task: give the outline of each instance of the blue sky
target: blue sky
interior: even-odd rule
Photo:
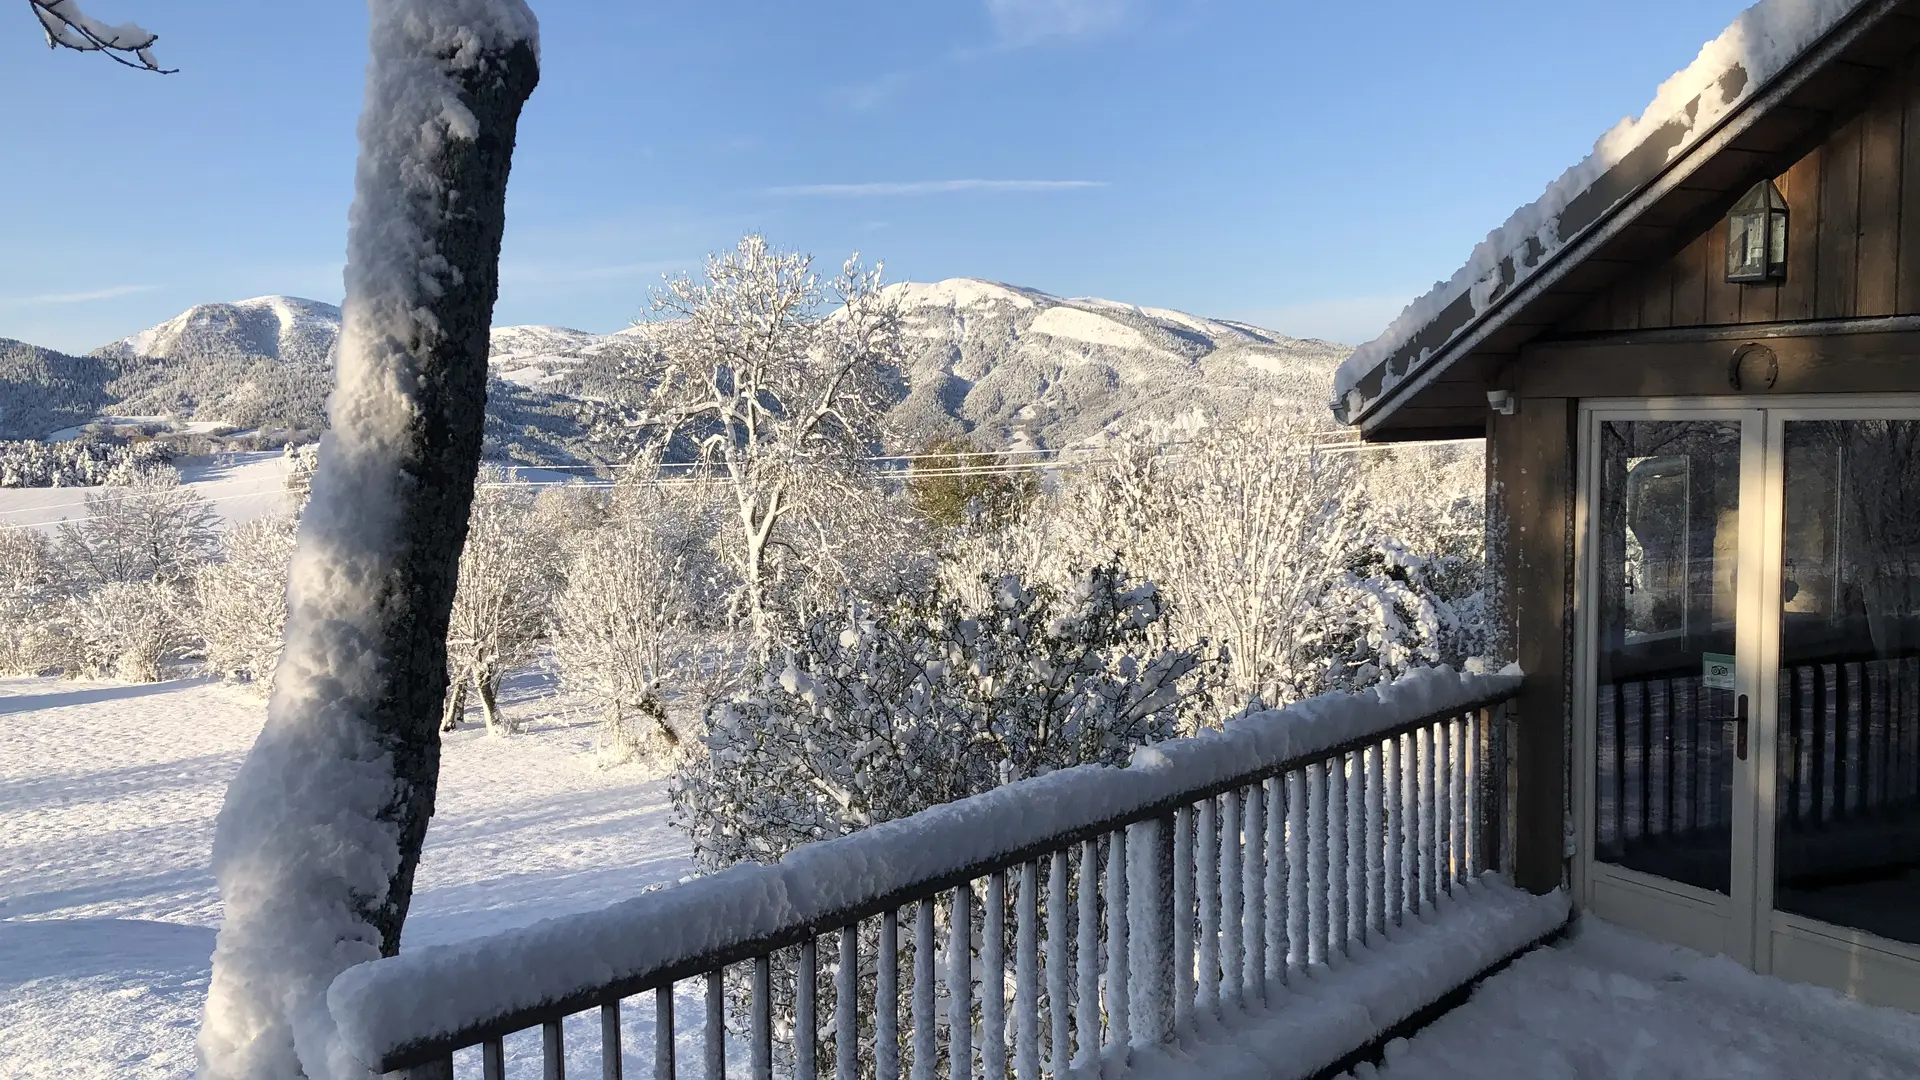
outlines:
[[[1374,336],[1411,296],[1453,271],[1479,239],[1586,152],[1603,129],[1637,110],[1745,5],[1738,0],[1299,3],[1269,0],[706,0],[534,0],[543,26],[543,80],[521,123],[496,321],[617,330],[642,311],[649,286],[755,229],[834,265],[850,251],[885,260],[891,280],[969,276],[1252,321],[1289,333],[1355,342]],[[161,34],[160,59],[181,73],[161,78],[44,47],[26,10],[0,14],[0,147],[0,335],[80,351],[156,323],[195,303],[282,292],[337,303],[365,52],[365,6],[350,2],[88,0],[96,18],[138,21]]]

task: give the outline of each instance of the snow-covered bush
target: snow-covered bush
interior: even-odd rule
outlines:
[[[555,538],[540,526],[529,489],[513,486],[499,469],[482,469],[469,517],[469,531],[460,561],[458,586],[451,611],[447,641],[448,687],[442,730],[455,728],[464,712],[469,683],[481,699],[487,730],[498,734],[511,728],[496,704],[500,680],[510,670],[532,660],[545,636],[551,600],[560,580]]]
[[[64,610],[68,674],[115,678],[133,682],[154,682],[162,678],[162,664],[182,654],[191,643],[186,597],[175,582],[162,579],[108,581],[69,599]]]
[[[552,653],[562,687],[597,707],[606,718],[605,744],[614,758],[659,757],[681,744],[682,735],[667,713],[668,682],[693,673],[687,668],[688,630],[702,599],[716,593],[709,543],[712,529],[692,499],[649,479],[619,485],[602,524],[577,536],[566,569],[566,584],[553,605]]]
[[[815,617],[793,632],[766,666],[761,689],[711,710],[703,748],[681,770],[673,792],[678,826],[689,834],[699,864],[715,869],[746,860],[772,860],[801,844],[847,833],[1041,773],[1084,763],[1120,764],[1135,747],[1191,730],[1210,703],[1211,662],[1205,641],[1178,648],[1149,642],[1165,613],[1156,588],[1132,582],[1115,566],[1075,575],[1066,590],[1030,585],[1011,575],[990,584],[990,603],[977,607],[937,596],[905,596]]]
[[[282,646],[286,616],[287,575],[297,531],[298,518],[288,513],[256,519],[238,526],[224,539],[224,558],[205,567],[197,577],[198,621],[208,669],[224,678],[248,683],[257,693],[268,694]]]
[[[0,441],[0,488],[57,487],[135,484],[151,471],[166,466],[173,456],[170,448],[154,441],[117,444],[73,440],[60,442]]]
[[[1327,430],[1301,417],[1276,412],[1225,425],[1196,417],[1119,434],[1106,445],[1103,462],[1074,472],[1006,528],[971,528],[950,544],[941,574],[947,589],[965,594],[983,571],[1011,570],[1056,583],[1069,564],[1118,556],[1140,577],[1158,584],[1168,607],[1163,642],[1206,638],[1220,643],[1232,657],[1222,694],[1236,706],[1256,701],[1277,707],[1330,689],[1356,689],[1414,665],[1461,662],[1484,648],[1480,484],[1470,449],[1393,451],[1394,457],[1326,447]]]

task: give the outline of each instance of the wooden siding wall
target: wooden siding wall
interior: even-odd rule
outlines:
[[[1718,219],[1670,259],[1626,277],[1562,324],[1562,332],[1591,332],[1912,314],[1920,314],[1920,65],[1910,60],[1892,75],[1863,112],[1836,129],[1832,136],[1775,180],[1789,206],[1788,273],[1783,284],[1733,285],[1724,279],[1726,226]]]

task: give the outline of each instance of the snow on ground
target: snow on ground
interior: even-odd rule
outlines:
[[[196,679],[145,685],[0,678],[0,1077],[171,1080],[188,1076],[220,905],[207,864],[214,822],[228,782],[264,718],[264,703],[238,689]],[[507,686],[502,705],[528,725],[524,734],[502,738],[467,729],[447,737],[439,799],[405,936],[407,946],[455,941],[609,904],[689,872],[684,842],[668,825],[665,784],[631,767],[601,769],[595,763],[593,726],[553,712],[550,686],[524,676]]]
[[[183,483],[205,498],[227,528],[288,507],[285,483],[289,462],[280,450],[230,453],[176,460]],[[94,488],[78,487],[49,488],[0,488],[0,529],[25,526],[52,532],[61,520],[80,519],[85,513],[85,497]]]
[[[1860,1005],[1826,990],[1756,975],[1732,961],[1654,942],[1585,916],[1566,942],[1528,954],[1477,988],[1470,1001],[1406,1041],[1389,1046],[1386,1066],[1376,1074],[1386,1080],[1656,1080],[1805,1080],[1816,1077],[1880,1080],[1920,1077],[1920,1015]]]

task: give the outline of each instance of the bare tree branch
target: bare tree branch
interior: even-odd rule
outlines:
[[[178,69],[162,69],[150,50],[157,40],[157,35],[133,24],[110,25],[91,18],[82,11],[77,0],[27,0],[41,24],[50,48],[65,48],[83,52],[99,52],[123,66],[169,75]]]

